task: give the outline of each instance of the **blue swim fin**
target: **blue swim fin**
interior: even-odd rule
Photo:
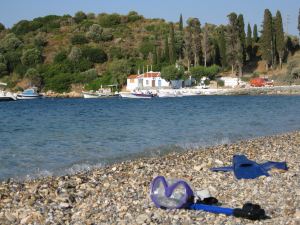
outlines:
[[[265,163],[260,164],[248,159],[245,155],[234,155],[233,158],[233,166],[224,167],[212,168],[209,170],[216,171],[222,171],[224,172],[233,171],[237,179],[254,179],[260,176],[270,176],[268,172],[270,169],[275,168],[284,170],[288,170],[288,168],[286,162],[277,162],[269,161]]]

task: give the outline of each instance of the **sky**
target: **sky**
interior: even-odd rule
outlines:
[[[264,11],[267,7],[271,12],[274,17],[277,10],[281,10],[285,33],[288,27],[288,34],[299,35],[297,28],[300,4],[300,0],[0,0],[0,22],[7,27],[12,27],[14,24],[23,19],[30,20],[36,17],[49,15],[50,14],[61,15],[68,14],[73,15],[78,11],[83,11],[87,13],[92,12],[97,14],[102,13],[115,13],[126,14],[130,11],[135,11],[147,18],[162,18],[168,21],[178,22],[181,12],[185,21],[190,17],[196,17],[200,19],[201,24],[212,23],[217,25],[222,24],[227,24],[227,15],[232,12],[236,12],[238,14],[243,13],[246,26],[247,28],[248,21],[253,28],[253,24],[257,24],[260,31],[260,29],[263,18]],[[289,22],[287,27],[287,17]]]

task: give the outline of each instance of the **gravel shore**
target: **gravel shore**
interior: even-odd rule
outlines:
[[[11,180],[0,183],[0,224],[136,224],[275,224],[300,224],[300,131],[280,135],[239,142],[234,144],[217,146],[180,153],[172,153],[162,157],[141,159],[112,165],[104,168],[97,169],[68,176],[52,177],[29,181],[17,182]],[[271,218],[263,221],[254,221],[198,211],[178,210],[163,210],[156,208],[149,198],[149,184],[156,175],[162,175],[168,177],[185,179],[197,190],[206,189],[225,206],[240,207],[246,202],[260,204]],[[246,154],[250,159],[262,162],[269,160],[276,161],[286,161],[290,170],[286,172],[272,171],[272,177],[262,177],[252,180],[237,180],[232,173],[215,173],[208,170],[212,167],[230,165],[233,154]]]

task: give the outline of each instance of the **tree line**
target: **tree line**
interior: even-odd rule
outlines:
[[[181,14],[177,23],[168,23],[162,19],[147,19],[135,12],[130,12],[126,15],[112,14],[103,13],[96,15],[92,13],[77,12],[74,16],[66,15],[60,16],[52,15],[36,18],[31,21],[23,20],[14,25],[11,29],[7,29],[0,22],[0,79],[8,82],[11,87],[16,87],[19,82],[25,79],[31,84],[47,90],[51,90],[59,92],[70,91],[73,84],[85,84],[87,89],[95,89],[104,84],[125,84],[128,74],[142,72],[147,65],[153,65],[153,70],[160,71],[166,79],[177,79],[192,76],[199,80],[203,75],[212,78],[221,71],[228,71],[241,77],[245,66],[261,59],[265,60],[267,69],[279,67],[286,61],[288,54],[296,51],[299,46],[298,39],[284,34],[281,15],[279,10],[274,18],[270,11],[266,8],[261,30],[255,25],[245,24],[243,14],[229,13],[227,25],[217,25],[206,23],[202,25],[198,18],[188,18],[185,23]],[[300,13],[298,29],[300,33]]]

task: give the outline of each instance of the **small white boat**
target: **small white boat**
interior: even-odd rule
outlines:
[[[163,98],[178,97],[183,97],[182,93],[179,91],[174,90],[171,90],[167,91],[159,91],[157,94],[158,97]]]
[[[133,98],[138,99],[136,98],[145,99],[150,99],[156,96],[157,95],[152,94],[151,92],[145,91],[147,92],[143,91],[135,91],[131,92],[121,92],[119,93],[122,98]]]
[[[95,92],[82,92],[84,98],[89,99],[99,98],[99,94]]]
[[[4,91],[4,88],[0,90],[0,101],[13,101],[17,100],[17,99],[16,95],[10,92],[8,92]],[[0,88],[1,86],[4,87],[8,85],[5,83],[0,83]]]
[[[32,87],[32,88],[27,89],[22,92],[22,93],[17,95],[17,99],[20,100],[26,100],[35,99],[44,98],[44,95],[38,93],[37,89],[36,87]]]

